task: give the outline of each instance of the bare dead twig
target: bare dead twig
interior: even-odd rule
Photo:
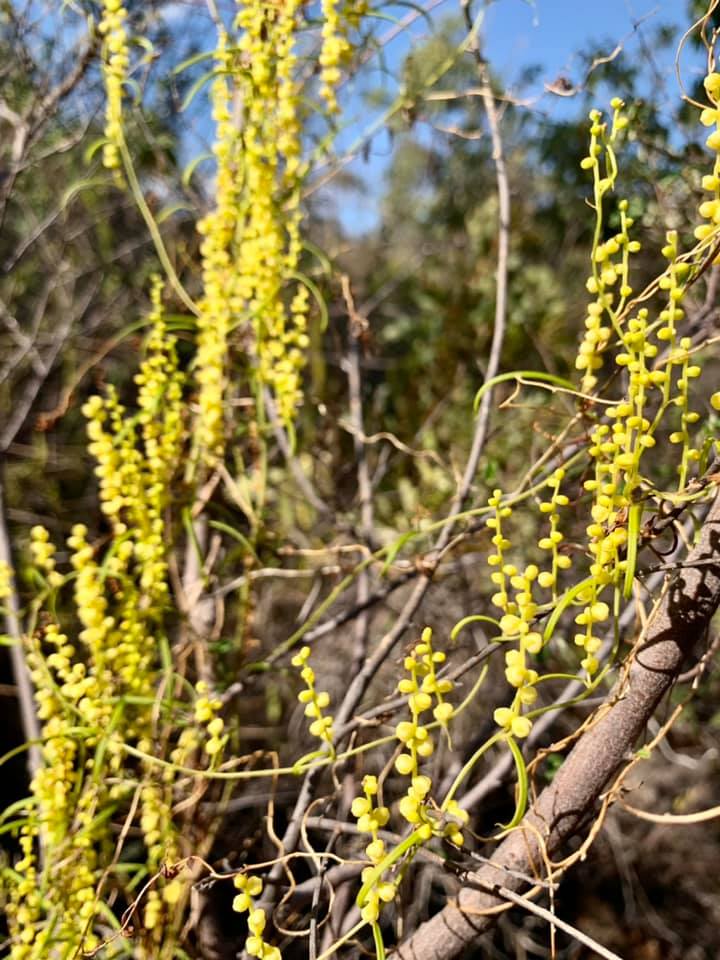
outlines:
[[[360,363],[360,346],[367,332],[369,324],[367,317],[359,314],[355,306],[349,278],[345,273],[340,279],[349,320],[347,357],[343,365],[347,376],[350,414],[351,422],[355,432],[353,439],[356,462],[358,497],[360,512],[360,534],[363,542],[370,550],[376,541],[374,526],[373,493],[366,447],[363,441],[364,428]],[[358,576],[356,588],[356,603],[363,608],[353,624],[353,655],[351,671],[354,675],[366,657],[369,619],[366,604],[370,594],[370,576],[368,568],[363,568]]]
[[[531,899],[518,894],[504,886],[495,886],[493,892],[539,917],[547,921],[552,927],[556,927],[562,930],[574,939],[588,947],[605,960],[623,960],[620,956],[606,948],[594,939],[569,923],[560,919],[552,912],[534,903]]]
[[[19,604],[13,577],[10,576],[9,595],[4,599],[6,631],[13,641],[10,650],[10,658],[13,672],[24,739],[30,744],[27,753],[27,766],[30,780],[41,767],[41,752],[39,743],[41,736],[40,724],[35,708],[32,684],[22,645],[22,630]],[[9,535],[5,517],[2,486],[0,482],[0,565],[6,565],[9,570],[13,569]]]

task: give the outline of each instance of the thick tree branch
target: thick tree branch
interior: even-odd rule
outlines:
[[[542,793],[519,828],[505,839],[492,859],[496,866],[486,866],[471,875],[456,900],[415,931],[393,954],[395,960],[451,960],[462,955],[493,922],[493,915],[482,914],[503,904],[503,898],[492,892],[503,886],[517,892],[524,884],[506,871],[542,873],[543,856],[554,856],[592,811],[610,779],[631,755],[640,734],[680,671],[685,658],[707,627],[720,602],[720,498],[718,494],[703,526],[699,542],[688,557],[688,563],[674,574],[659,607],[648,627],[646,638],[623,676],[598,712],[597,719],[580,738],[552,782]]]

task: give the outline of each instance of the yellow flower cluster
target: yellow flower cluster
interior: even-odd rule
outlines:
[[[589,154],[580,164],[593,172],[596,219],[591,257],[593,271],[587,282],[587,291],[597,298],[589,306],[585,323],[586,329],[576,360],[576,368],[584,373],[580,389],[589,393],[597,384],[596,373],[602,365],[602,356],[608,345],[615,324],[615,317],[621,312],[632,292],[629,280],[629,266],[630,254],[640,251],[640,242],[630,239],[629,232],[634,220],[628,216],[628,201],[623,199],[619,202],[620,230],[609,239],[601,240],[603,221],[603,206],[605,195],[614,188],[618,171],[614,147],[620,133],[628,124],[628,118],[623,112],[625,104],[618,97],[611,100],[614,115],[609,133],[598,109],[590,112],[590,132],[591,138]],[[600,159],[604,157],[604,170]]]
[[[657,286],[667,297],[666,306],[659,312],[659,322],[652,322],[645,307],[625,321],[622,311],[631,292],[628,279],[628,255],[640,247],[627,234],[632,222],[627,216],[627,201],[620,201],[621,230],[614,238],[600,242],[603,225],[602,199],[615,182],[618,168],[612,148],[623,103],[614,100],[615,120],[609,137],[597,111],[591,114],[591,149],[582,167],[594,170],[596,225],[592,273],[587,288],[598,297],[590,306],[586,334],[575,366],[584,371],[582,389],[591,390],[597,383],[594,373],[602,363],[601,356],[613,330],[621,345],[615,359],[625,385],[624,395],[605,411],[605,416],[593,426],[589,451],[595,466],[594,477],[585,482],[585,489],[593,493],[590,523],[587,528],[591,558],[589,583],[574,599],[584,605],[575,622],[585,630],[574,639],[586,652],[582,664],[590,676],[599,668],[596,654],[601,644],[592,627],[607,620],[609,608],[599,597],[605,587],[625,579],[625,595],[631,590],[642,510],[640,465],[644,452],[656,445],[656,432],[665,424],[668,408],[679,408],[679,428],[670,431],[669,442],[683,446],[678,468],[680,492],[685,488],[692,465],[700,459],[701,451],[692,444],[691,429],[700,417],[689,405],[689,385],[700,374],[700,367],[692,362],[690,338],[680,336],[677,325],[684,317],[682,305],[691,266],[679,258],[677,232],[668,231],[662,253],[669,263]],[[704,242],[720,224],[720,153],[711,176],[704,178],[703,187],[714,192],[714,199],[701,204],[700,215],[711,222],[698,227],[695,237]],[[720,152],[720,127],[719,121],[720,73],[706,77],[706,90],[713,105],[702,112],[702,123],[719,127],[707,140],[710,148]],[[605,152],[605,177],[601,175],[599,157]],[[654,416],[647,408],[652,400],[657,411]],[[621,285],[616,299],[614,286],[619,279]],[[611,326],[603,325],[603,317],[609,318]]]
[[[172,824],[172,775],[164,777],[166,784],[153,783],[154,769],[147,764],[145,781],[142,786],[140,796],[140,825],[146,849],[146,867],[151,876],[158,873],[163,863],[171,863],[179,859],[179,849],[176,832]],[[159,956],[166,925],[171,919],[172,910],[182,892],[182,884],[177,880],[160,887],[154,886],[148,891],[143,904],[143,925],[153,945],[152,956]],[[139,749],[148,752],[149,742],[141,740],[138,744]]]
[[[512,705],[494,710],[494,721],[507,732],[517,738],[525,738],[531,730],[531,721],[523,713],[523,708],[534,703],[537,697],[536,685],[539,673],[528,665],[528,657],[539,654],[543,645],[542,635],[533,627],[539,608],[532,592],[536,582],[542,589],[552,589],[555,600],[559,572],[572,566],[570,557],[559,552],[564,537],[559,528],[558,507],[568,506],[568,497],[559,491],[565,472],[559,467],[546,481],[552,492],[549,500],[540,502],[540,512],[549,516],[550,530],[538,543],[539,548],[551,554],[551,569],[541,572],[536,564],[528,564],[522,572],[512,563],[507,562],[505,552],[511,544],[503,533],[502,524],[512,513],[511,508],[502,504],[502,491],[495,489],[488,501],[495,513],[486,520],[486,525],[495,532],[491,539],[496,551],[488,556],[488,564],[494,568],[490,577],[497,589],[492,598],[492,603],[503,611],[499,623],[503,639],[518,639],[518,647],[505,654],[505,675],[508,682],[516,691]]]
[[[447,725],[453,714],[453,707],[445,698],[453,689],[452,681],[437,677],[436,668],[446,661],[445,652],[432,650],[432,631],[429,627],[424,629],[420,640],[403,662],[409,677],[399,680],[397,691],[408,696],[408,706],[413,719],[398,724],[395,733],[407,752],[401,753],[394,764],[399,773],[412,778],[406,794],[400,801],[399,812],[408,822],[416,827],[419,842],[427,841],[432,836],[443,836],[460,846],[464,842],[457,823],[467,821],[467,815],[453,800],[444,812],[449,815],[449,819],[440,819],[428,796],[432,785],[430,778],[419,772],[419,758],[424,759],[432,755],[434,748],[432,736],[421,719],[421,714],[431,709],[435,721],[447,732]]]
[[[621,330],[622,351],[615,356],[616,365],[625,371],[627,389],[624,397],[606,410],[606,421],[598,423],[592,431],[588,451],[595,464],[595,477],[585,482],[585,489],[592,493],[591,522],[586,529],[591,557],[589,586],[577,597],[585,606],[574,622],[586,629],[575,636],[575,642],[586,651],[581,665],[591,677],[600,665],[595,655],[602,643],[593,630],[594,624],[604,622],[609,616],[608,606],[599,598],[606,585],[618,583],[626,571],[630,516],[639,522],[641,506],[635,503],[634,495],[640,483],[640,463],[644,452],[655,445],[654,427],[645,414],[649,393],[654,386],[662,389],[666,376],[663,371],[651,369],[659,347],[649,339],[648,311],[643,308]]]
[[[432,650],[432,630],[426,627],[421,638],[404,661],[404,668],[411,676],[398,682],[398,692],[408,695],[408,707],[412,716],[411,721],[401,721],[394,731],[406,750],[396,758],[395,767],[404,776],[414,776],[418,773],[419,763],[418,758],[428,758],[434,752],[434,740],[420,715],[433,708],[433,697],[436,704],[433,710],[433,716],[444,727],[452,715],[452,706],[442,698],[454,688],[451,680],[437,679],[435,667],[445,661],[445,653]]]
[[[494,532],[491,538],[495,551],[488,554],[487,563],[492,567],[497,567],[492,576],[492,581],[499,589],[492,602],[503,608],[507,601],[507,579],[510,574],[506,568],[504,560],[504,551],[510,547],[510,541],[503,535],[502,522],[510,517],[513,510],[507,506],[502,506],[502,491],[497,487],[488,499],[488,504],[494,511],[494,515],[485,520],[485,525]]]
[[[234,287],[237,265],[234,261],[233,242],[238,228],[241,172],[239,131],[232,117],[228,77],[232,72],[233,59],[228,50],[228,36],[221,30],[215,54],[216,73],[211,90],[212,115],[216,125],[216,138],[213,148],[217,163],[215,194],[216,207],[196,225],[201,241],[203,296],[198,306],[197,351],[195,362],[199,412],[195,433],[199,449],[204,457],[211,459],[222,454],[224,443],[223,401],[226,388],[228,341],[233,315],[242,311],[242,303],[238,300]]]
[[[263,886],[261,878],[251,877],[244,873],[234,876],[234,885],[240,892],[233,900],[233,911],[240,913],[248,913],[247,921],[249,933],[245,943],[245,949],[249,956],[260,958],[260,960],[281,960],[281,954],[278,948],[267,943],[263,936],[266,924],[266,915],[264,909],[254,907],[254,900],[261,894]]]
[[[301,94],[296,50],[303,25],[301,0],[270,3],[265,0],[239,1],[235,27],[239,34],[234,44],[223,31],[219,36],[212,93],[213,116],[218,129],[213,149],[217,163],[216,206],[198,225],[203,263],[203,295],[198,305],[198,351],[195,364],[198,393],[197,454],[210,463],[222,455],[227,438],[224,410],[232,360],[233,332],[238,343],[252,342],[251,360],[254,385],[272,389],[280,419],[290,429],[302,397],[302,374],[308,342],[309,291],[298,275],[301,241],[300,187],[306,168],[301,159]],[[341,77],[337,64],[346,51],[336,2],[324,3],[323,44],[321,54],[322,87],[327,100]]]
[[[152,514],[151,521],[160,517],[169,500],[171,478],[176,469],[185,435],[182,397],[185,378],[178,366],[176,338],[168,333],[162,302],[164,283],[158,276],[152,282],[151,299],[152,309],[148,316],[150,330],[145,349],[146,356],[133,380],[138,387],[138,421],[144,447],[144,484],[148,506]]]
[[[195,704],[194,717],[196,725],[205,727],[209,737],[204,743],[204,749],[208,756],[214,758],[222,754],[228,738],[225,732],[224,720],[217,713],[222,707],[222,700],[210,697],[208,684],[204,681],[199,681],[196,685],[197,698]]]
[[[585,632],[575,634],[575,643],[585,651],[585,655],[580,664],[587,672],[590,677],[597,671],[599,663],[595,655],[601,646],[601,639],[595,635],[593,629],[596,624],[607,621],[610,611],[606,602],[595,599],[600,591],[594,583],[589,592],[589,599],[584,608],[575,618],[575,624],[585,627]]]
[[[538,585],[544,589],[552,589],[553,600],[557,599],[557,588],[559,571],[569,569],[572,564],[571,558],[559,552],[563,536],[559,529],[559,519],[558,507],[566,507],[569,502],[568,496],[560,492],[560,488],[565,475],[565,469],[557,468],[547,480],[547,485],[552,492],[549,500],[542,501],[539,506],[540,512],[548,516],[550,524],[550,530],[547,536],[539,541],[538,546],[543,550],[549,550],[552,556],[551,570],[539,572],[537,579]]]
[[[365,851],[372,865],[363,869],[362,876],[363,883],[368,882],[372,876],[375,868],[386,856],[385,842],[378,836],[379,830],[386,825],[390,817],[390,810],[384,805],[374,805],[379,788],[377,777],[367,774],[362,781],[364,796],[355,797],[351,806],[351,813],[358,819],[358,831],[372,835]],[[382,903],[392,902],[396,892],[396,884],[378,879],[368,891],[368,897],[361,909],[361,916],[366,922],[373,923],[378,919]]]
[[[163,538],[169,483],[178,466],[185,437],[182,409],[183,375],[178,367],[175,338],[167,333],[161,305],[161,285],[156,281],[153,286],[151,324],[146,356],[135,379],[139,388],[137,417],[130,420],[111,387],[105,398],[94,396],[82,407],[88,422],[89,451],[97,460],[95,471],[99,479],[101,508],[111,522],[117,541],[111,571],[120,578],[132,563],[135,583],[141,594],[135,600],[155,611],[164,604],[168,591],[165,546]]]
[[[12,590],[13,574],[12,568],[7,562],[0,562],[0,601],[7,599],[11,594]]]
[[[120,0],[102,0],[103,15],[98,27],[99,33],[104,36],[103,55],[103,73],[106,91],[106,109],[105,136],[107,140],[103,148],[103,163],[106,168],[116,170],[120,169],[120,148],[123,137],[123,88],[129,64],[128,39],[126,27],[127,11]]]
[[[242,77],[242,94],[247,107],[243,135],[244,192],[243,228],[238,251],[241,270],[239,292],[255,333],[258,382],[273,389],[280,419],[290,425],[301,398],[301,372],[309,340],[306,333],[308,301],[306,288],[298,286],[288,311],[283,300],[283,287],[296,276],[301,246],[299,231],[301,215],[299,207],[301,178],[300,91],[298,79],[296,45],[302,4],[297,0],[289,0],[277,6],[256,0],[241,4],[236,23],[242,34],[239,43],[240,53],[250,65],[250,72]]]
[[[651,324],[648,309],[642,308],[619,329],[621,348],[615,358],[616,365],[623,372],[626,388],[624,396],[606,410],[604,419],[593,427],[588,451],[595,464],[595,477],[585,482],[585,489],[594,494],[590,523],[587,528],[592,561],[590,566],[591,588],[585,592],[586,605],[582,623],[588,629],[575,640],[587,651],[583,665],[591,675],[599,665],[594,655],[601,643],[591,629],[601,590],[609,584],[616,584],[625,576],[625,593],[631,589],[633,568],[628,569],[627,553],[636,547],[643,502],[636,494],[641,484],[641,460],[645,451],[655,447],[657,430],[663,425],[669,407],[679,408],[680,428],[669,433],[669,442],[683,445],[678,467],[680,492],[686,485],[691,466],[700,459],[701,451],[691,444],[690,428],[699,421],[699,414],[689,408],[689,385],[700,373],[700,367],[691,360],[690,338],[678,336],[677,324],[685,316],[681,305],[689,272],[689,265],[678,260],[677,233],[669,230],[662,252],[669,262],[658,288],[667,294],[667,304],[659,313],[659,324]],[[659,394],[657,412],[653,418],[648,409],[654,390]],[[657,359],[661,346],[665,352]]]
[[[399,811],[405,820],[415,827],[416,834],[420,842],[427,842],[432,836],[445,838],[457,846],[462,846],[464,842],[462,827],[469,821],[469,814],[454,800],[448,801],[441,810],[430,803],[429,794],[432,784],[430,778],[424,775],[417,775],[412,778],[412,782],[405,796],[400,800]]]
[[[55,570],[55,545],[50,541],[48,532],[42,525],[35,525],[30,532],[30,551],[34,564],[38,571],[45,576],[49,585],[56,588],[62,585],[64,581],[64,577]]]
[[[451,798],[441,809],[430,799],[431,779],[419,771],[420,760],[431,756],[434,750],[433,738],[420,716],[432,708],[436,723],[445,729],[454,709],[444,698],[453,688],[452,681],[437,678],[436,667],[445,661],[444,653],[432,649],[432,630],[426,627],[420,640],[405,659],[404,666],[409,675],[398,683],[398,691],[408,697],[408,705],[412,719],[398,723],[395,732],[405,751],[398,756],[395,765],[398,772],[410,778],[410,785],[399,803],[399,813],[413,828],[412,833],[388,853],[379,832],[389,820],[390,812],[382,803],[374,805],[379,789],[377,777],[368,775],[363,778],[363,795],[354,799],[351,808],[353,815],[358,818],[358,830],[372,835],[365,852],[371,864],[362,871],[363,886],[357,900],[363,920],[373,924],[377,922],[382,905],[394,899],[399,881],[384,880],[384,874],[404,855],[408,863],[419,846],[434,837],[445,838],[458,845],[464,843],[460,827],[468,821],[468,814]]]
[[[115,619],[108,613],[108,603],[103,576],[94,557],[94,550],[87,542],[87,528],[82,524],[77,524],[73,528],[67,543],[71,550],[71,563],[76,573],[74,584],[76,606],[79,620],[83,628],[78,635],[87,650],[94,674],[103,685],[109,678],[109,668],[107,658],[110,652],[107,640],[108,634],[116,625]],[[108,710],[109,704],[104,705]]]
[[[333,114],[338,113],[338,108],[336,90],[341,79],[341,66],[347,57],[351,48],[346,33],[345,26],[341,12],[339,0],[322,0],[322,13],[323,17],[322,36],[322,46],[319,59],[321,70],[320,80],[321,84],[320,95],[325,102],[328,113]]]
[[[536,683],[538,679],[538,672],[528,666],[528,657],[537,655],[542,648],[542,635],[531,628],[538,609],[533,597],[533,585],[540,575],[537,566],[531,563],[521,574],[511,565],[506,565],[509,582],[515,591],[514,599],[505,603],[506,613],[500,618],[500,626],[504,639],[517,638],[518,647],[505,653],[505,677],[510,686],[516,689],[516,694],[510,707],[502,707],[495,710],[494,719],[497,724],[515,737],[522,738],[529,734],[532,722],[522,714],[522,707],[532,705],[537,697]]]
[[[106,794],[105,784],[86,780],[83,767],[84,750],[97,742],[97,735],[87,736],[82,749],[73,728],[95,729],[93,705],[97,696],[97,682],[87,673],[84,663],[74,660],[75,650],[56,624],[52,623],[45,628],[42,639],[50,652],[43,656],[39,637],[30,638],[27,657],[32,679],[37,692],[38,715],[42,723],[42,765],[33,777],[31,791],[34,801],[21,832],[20,843],[23,856],[14,866],[18,881],[11,889],[7,913],[12,941],[10,953],[12,960],[48,960],[59,956],[53,944],[60,943],[78,950],[95,948],[98,941],[90,929],[96,912],[97,857],[95,848],[101,828],[97,819],[97,812]],[[38,843],[44,859],[50,856],[59,867],[50,874],[38,870]]]
[[[75,524],[68,539],[78,637],[77,649],[52,621],[40,637],[30,637],[28,656],[43,728],[42,764],[31,785],[33,801],[21,837],[22,852],[10,896],[13,960],[54,960],[98,945],[93,923],[100,908],[95,892],[101,876],[99,849],[109,811],[133,796],[139,772],[143,783],[139,796],[140,824],[146,847],[146,869],[156,874],[164,858],[178,858],[177,837],[172,824],[174,770],[165,769],[159,782],[149,759],[128,779],[122,775],[127,744],[151,758],[157,754],[157,692],[160,685],[160,644],[168,592],[165,519],[170,481],[180,462],[184,436],[182,417],[182,376],[178,369],[174,338],[168,334],[161,308],[161,284],[154,284],[146,355],[137,376],[138,412],[128,416],[111,389],[106,399],[94,397],[85,404],[91,453],[96,457],[101,506],[112,527],[113,536],[102,558],[97,557],[84,524]],[[144,907],[144,926],[153,933],[152,955],[158,957],[171,902],[182,889],[168,885],[149,891]],[[55,568],[56,549],[44,527],[32,529],[30,548],[35,568],[53,589],[62,587],[66,580]],[[181,735],[176,749],[186,755],[199,741],[196,723],[191,735]]]
[[[299,290],[288,312],[283,298],[285,287],[297,271],[300,250],[299,229],[300,142],[299,95],[294,47],[301,3],[295,0],[276,6],[257,0],[240,4],[235,24],[241,34],[232,54],[224,31],[219,38],[212,94],[213,115],[218,129],[214,149],[217,165],[216,208],[198,224],[203,262],[203,295],[199,308],[196,378],[199,386],[198,452],[209,462],[222,455],[225,443],[224,402],[228,379],[231,330],[250,324],[255,344],[255,375],[259,384],[273,388],[281,420],[290,423],[300,398],[300,372],[308,342],[306,334],[307,293]],[[233,104],[243,103],[244,116],[240,124]]]
[[[372,838],[365,849],[368,859],[373,866],[365,867],[361,875],[363,883],[369,882],[373,876],[375,868],[386,856],[385,841],[378,836],[378,832],[383,828],[390,818],[390,810],[382,805],[374,806],[374,800],[378,792],[378,784],[377,777],[368,775],[363,778],[362,784],[364,797],[355,797],[350,808],[353,816],[357,818],[360,833],[369,833]],[[396,884],[382,880],[379,876],[368,891],[368,896],[359,912],[366,923],[375,923],[380,915],[381,904],[390,902],[394,899],[397,888]]]
[[[322,712],[329,706],[330,698],[327,692],[318,692],[315,688],[315,672],[308,662],[311,650],[308,646],[304,646],[292,659],[291,664],[301,670],[300,675],[306,686],[298,695],[299,702],[305,705],[305,716],[312,720],[309,729],[311,734],[326,743],[332,752],[333,748],[333,717]]]
[[[673,401],[676,406],[680,408],[680,429],[672,432],[669,437],[670,443],[683,445],[681,459],[678,469],[679,475],[679,490],[684,490],[691,465],[700,460],[701,450],[691,444],[689,427],[695,425],[700,418],[700,414],[689,407],[689,383],[701,375],[701,367],[692,361],[690,351],[692,344],[691,337],[681,337],[677,348],[671,351],[668,360],[668,368],[675,365],[680,367],[680,375],[675,382],[677,393]]]
[[[709,222],[699,225],[695,230],[695,237],[702,242],[716,235],[720,221],[720,73],[712,72],[705,77],[704,86],[711,106],[703,108],[699,119],[704,126],[714,128],[707,138],[706,145],[715,155],[712,173],[704,176],[702,182],[703,189],[711,193],[711,199],[704,201],[699,208],[700,216]]]

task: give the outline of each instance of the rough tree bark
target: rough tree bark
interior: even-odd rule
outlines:
[[[519,827],[500,844],[493,857],[494,866],[487,865],[468,876],[456,900],[418,928],[392,955],[393,960],[449,960],[461,956],[494,921],[494,915],[482,914],[505,903],[495,892],[499,886],[517,892],[528,885],[507,870],[543,877],[541,843],[549,857],[559,853],[563,845],[590,816],[609,781],[630,758],[641,732],[682,668],[683,661],[707,628],[720,602],[720,493],[715,499],[703,525],[698,544],[691,551],[685,563],[671,574],[671,581],[665,595],[630,666],[598,712],[597,719],[579,739],[550,785],[542,792]]]

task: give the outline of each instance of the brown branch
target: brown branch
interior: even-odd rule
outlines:
[[[373,492],[366,447],[364,441],[364,421],[362,395],[362,381],[360,363],[361,347],[369,328],[368,319],[357,311],[354,300],[349,275],[343,274],[340,279],[349,322],[348,337],[348,353],[342,364],[348,380],[350,417],[354,432],[353,441],[356,460],[357,480],[357,493],[360,512],[360,533],[363,543],[371,549],[376,540],[374,525]],[[367,654],[369,617],[367,610],[363,610],[353,624],[353,649],[351,671],[352,675],[360,668]],[[370,595],[370,578],[368,569],[364,569],[358,574],[356,592],[356,604],[365,605]]]
[[[696,566],[682,567],[671,579],[663,599],[649,623],[646,636],[625,673],[569,755],[549,787],[543,791],[517,830],[513,831],[498,848],[492,862],[497,866],[487,866],[472,874],[455,903],[449,904],[410,936],[393,955],[396,960],[451,960],[462,955],[493,922],[488,912],[502,907],[503,899],[493,892],[500,884],[517,892],[523,884],[508,881],[504,868],[534,873],[547,857],[555,855],[593,811],[608,782],[632,756],[636,741],[660,702],[680,673],[683,661],[706,630],[720,602],[720,498],[718,494],[702,528],[700,540],[687,559]]]
[[[22,644],[23,633],[20,615],[20,609],[13,576],[10,575],[10,594],[4,599],[5,613],[4,617],[6,629],[13,642],[10,648],[10,658],[15,683],[19,714],[25,741],[29,744],[27,755],[27,766],[30,780],[39,769],[42,761],[39,742],[41,737],[40,723],[35,708],[33,687]],[[1,482],[0,485],[0,564],[12,569],[12,557],[8,529],[6,524]]]

